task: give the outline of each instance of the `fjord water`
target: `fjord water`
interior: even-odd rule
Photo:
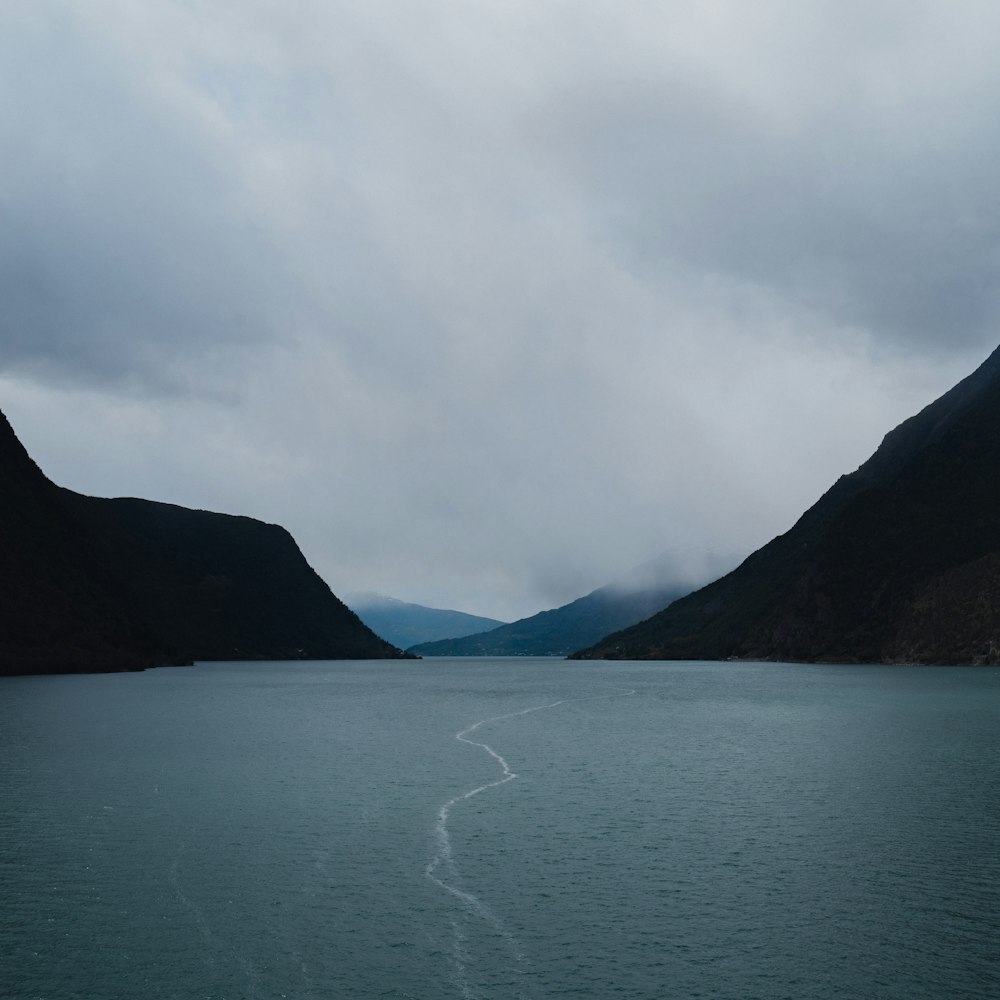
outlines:
[[[0,693],[0,997],[15,999],[421,998],[948,998],[1000,996],[1000,671],[993,669],[657,663],[583,663],[518,659],[218,664],[131,674],[3,679]]]

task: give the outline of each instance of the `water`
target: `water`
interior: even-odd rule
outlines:
[[[1000,998],[1000,670],[731,664],[567,663],[555,660],[430,660],[419,662],[206,665],[138,674],[0,680],[0,996],[8,1000],[359,998],[650,998]]]

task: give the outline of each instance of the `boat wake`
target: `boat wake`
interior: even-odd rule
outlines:
[[[454,738],[458,741],[481,749],[496,761],[501,772],[499,777],[449,799],[439,809],[434,831],[436,850],[425,869],[426,876],[460,903],[464,912],[480,919],[502,940],[514,961],[521,985],[508,984],[517,991],[509,995],[525,998],[523,978],[526,959],[519,941],[506,928],[498,915],[479,897],[460,886],[461,878],[453,856],[449,825],[450,812],[457,805],[517,779],[518,775],[503,756],[487,743],[469,737],[482,727],[533,713],[549,710],[568,703],[630,696],[636,693],[634,689],[623,690],[619,693],[558,700],[479,720],[457,733]],[[459,920],[452,918],[452,963],[455,985],[463,1000],[477,1000],[482,995],[473,988],[468,975],[469,956],[467,946],[467,937]]]

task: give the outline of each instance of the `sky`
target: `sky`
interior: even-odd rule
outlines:
[[[989,2],[903,0],[573,0],[214,0],[4,0],[0,15],[0,405],[33,457],[57,483],[94,496],[139,496],[283,523],[336,594],[363,591],[510,620],[568,602],[658,556],[679,582],[703,583],[785,529],[839,477],[867,459],[885,433],[974,369],[1000,340],[1000,61],[1000,6]]]

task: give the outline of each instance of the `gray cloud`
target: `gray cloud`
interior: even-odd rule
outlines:
[[[756,286],[866,332],[877,342],[897,342],[930,350],[989,343],[997,327],[996,247],[1000,238],[1000,204],[992,174],[1000,149],[1000,86],[986,41],[1000,25],[996,11],[974,4],[951,8],[943,20],[927,5],[872,5],[874,13],[846,5],[810,4],[783,41],[750,27],[744,55],[768,61],[752,76],[745,62],[706,76],[704,62],[713,63],[712,53],[693,53],[695,67],[653,57],[627,69],[617,62],[577,79],[543,105],[531,127],[536,141],[578,185],[599,229],[613,239],[626,263],[654,282],[662,272],[703,271]]]
[[[143,495],[282,521],[337,591],[378,590],[408,599],[512,618],[573,599],[665,550],[683,579],[706,574],[781,530],[837,476],[861,463],[887,429],[970,370],[995,343],[997,208],[992,182],[1000,78],[990,46],[1000,16],[981,4],[753,4],[577,4],[476,5],[218,3],[209,7],[57,1],[6,5],[0,15],[0,292],[0,402],[45,468],[59,481],[92,493]]]
[[[0,105],[5,127],[0,136],[4,169],[0,195],[0,291],[5,305],[0,337],[0,363],[7,369],[76,382],[135,383],[166,388],[184,380],[173,368],[228,343],[250,343],[273,337],[283,294],[283,261],[273,253],[254,219],[242,209],[229,175],[200,130],[153,98],[133,65],[76,18],[37,13],[0,34],[0,54],[5,76]]]

